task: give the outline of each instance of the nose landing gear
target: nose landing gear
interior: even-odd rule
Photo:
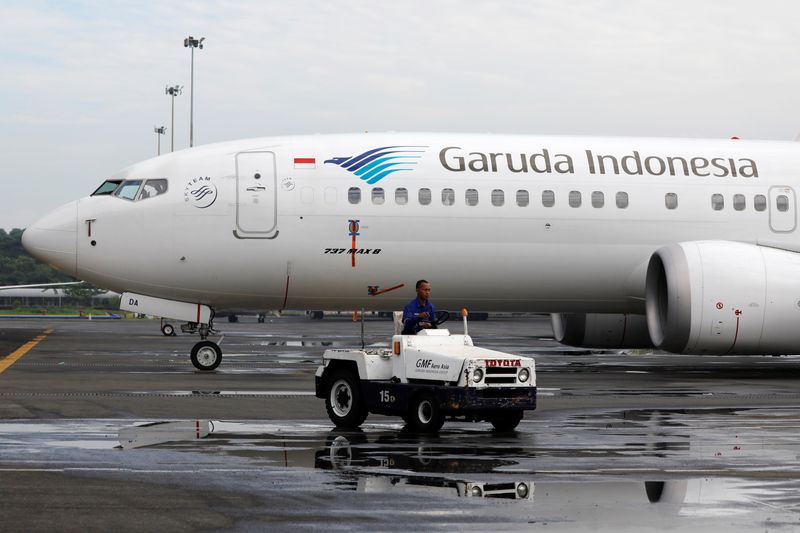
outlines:
[[[213,313],[212,315],[212,322],[208,324],[194,322],[190,322],[180,325],[180,328],[183,333],[196,334],[200,336],[201,341],[195,344],[190,353],[190,359],[195,368],[199,370],[206,371],[214,370],[220,365],[222,358],[222,351],[218,344],[212,341],[207,340],[209,335],[219,333],[213,327]],[[161,332],[166,336],[176,336],[175,326],[171,323],[162,318]]]
[[[209,335],[219,333],[213,327],[213,323],[205,324],[193,322],[181,324],[180,328],[183,333],[195,334],[199,334],[201,341],[195,344],[191,351],[190,358],[192,363],[198,370],[207,371],[214,370],[220,365],[222,358],[222,351],[218,344],[212,341],[207,340]],[[162,319],[161,331],[166,336],[176,336],[175,328],[172,324]]]
[[[213,370],[218,367],[222,359],[222,351],[217,343],[207,340],[209,335],[218,333],[213,329],[214,311],[209,304],[194,303],[164,299],[125,291],[120,298],[120,309],[140,314],[150,314],[161,317],[161,332],[166,336],[171,336],[175,334],[175,327],[162,317],[170,317],[175,320],[186,321],[181,327],[181,331],[185,333],[198,333],[201,341],[196,344],[191,351],[191,360],[196,369],[206,371]]]
[[[218,344],[212,341],[207,340],[203,340],[194,345],[191,351],[191,361],[195,368],[204,371],[210,371],[216,369],[220,364],[222,360],[222,352]]]
[[[213,323],[214,313],[212,308],[211,317],[208,324],[200,323],[193,324],[196,330],[200,335],[201,341],[195,344],[191,351],[190,359],[192,363],[198,370],[209,371],[216,369],[220,364],[222,360],[222,351],[218,344],[207,339],[210,333],[217,333],[213,328]]]

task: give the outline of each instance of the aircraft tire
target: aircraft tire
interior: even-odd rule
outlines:
[[[489,420],[496,431],[501,432],[509,432],[514,431],[524,416],[524,411],[509,411],[495,414]]]
[[[325,402],[326,410],[330,419],[337,427],[346,428],[358,428],[367,417],[368,412],[362,396],[357,377],[349,370],[340,369],[333,372],[328,382]]]
[[[191,362],[198,370],[209,371],[216,369],[220,364],[222,360],[222,352],[219,346],[213,341],[204,340],[195,344],[191,351]]]
[[[174,336],[176,335],[175,328],[171,324],[167,323],[162,326],[161,331],[164,336]]]
[[[435,433],[439,431],[444,423],[444,416],[438,403],[433,396],[427,393],[418,394],[410,403],[407,421],[412,429],[425,433]]]

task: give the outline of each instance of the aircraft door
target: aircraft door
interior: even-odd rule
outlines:
[[[796,226],[796,214],[795,195],[792,188],[783,186],[769,188],[769,220],[771,229],[776,232],[790,232],[794,230]]]
[[[277,232],[277,196],[275,158],[274,152],[244,152],[236,154],[237,203],[236,210],[236,236],[244,238],[273,238]]]

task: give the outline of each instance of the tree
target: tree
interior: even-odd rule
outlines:
[[[86,284],[82,285],[77,285],[64,287],[64,294],[69,297],[75,299],[79,306],[87,307],[91,305],[92,298],[97,295],[105,292],[105,291],[96,287]]]
[[[0,285],[12,285],[46,283],[56,283],[74,281],[74,279],[50,267],[27,254],[21,244],[22,229],[16,228],[8,232],[0,228]]]

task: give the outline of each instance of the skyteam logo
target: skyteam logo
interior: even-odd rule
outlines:
[[[198,208],[206,208],[212,205],[217,198],[218,192],[217,188],[209,176],[190,179],[184,190],[184,199],[186,203],[190,203]]]
[[[376,183],[392,173],[400,171],[411,171],[425,152],[426,146],[388,146],[373,149],[355,156],[337,157],[326,160],[325,164],[332,163],[354,174],[371,185]]]

